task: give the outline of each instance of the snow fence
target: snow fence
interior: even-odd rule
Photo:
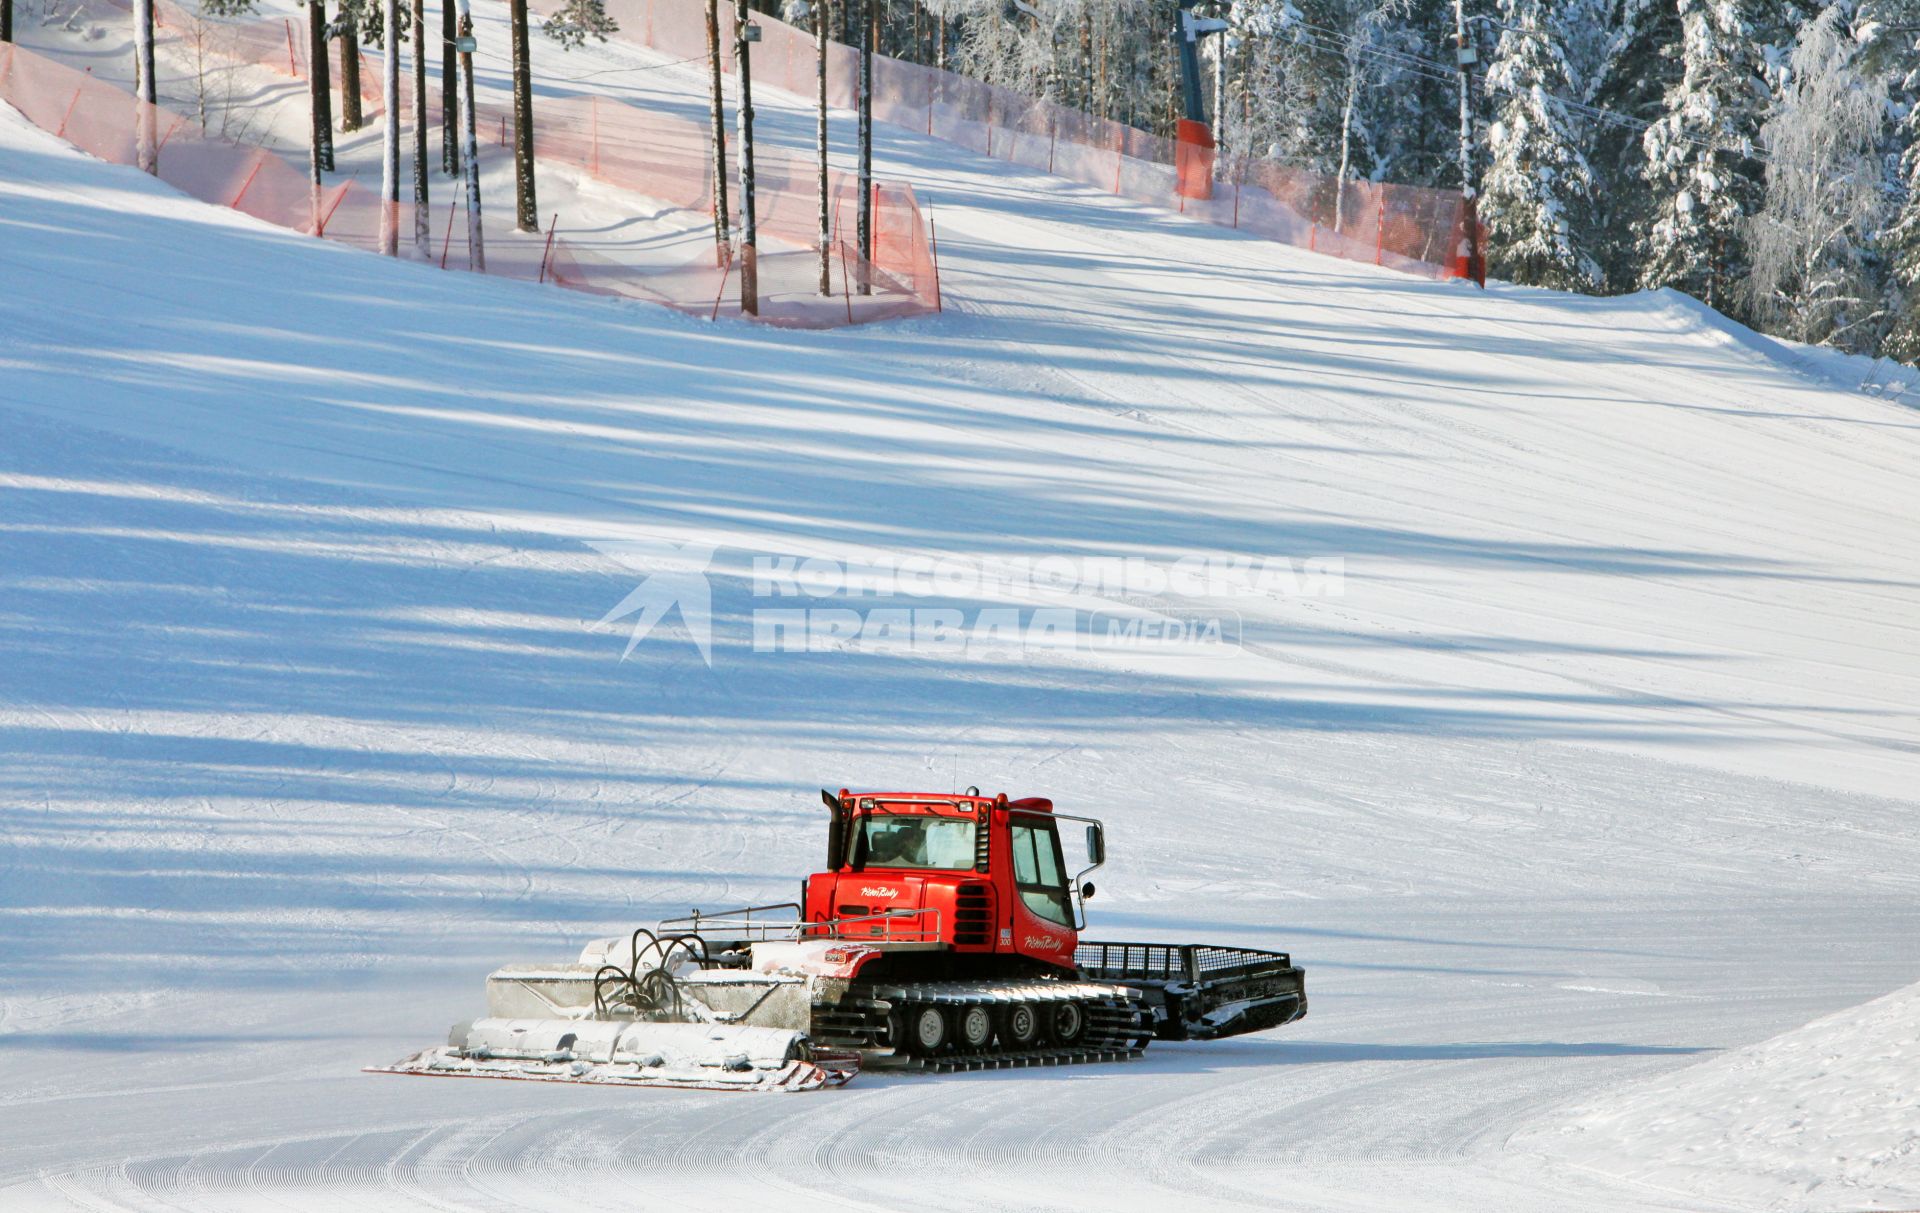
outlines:
[[[155,175],[191,197],[242,211],[275,225],[378,251],[383,222],[394,226],[404,254],[452,269],[482,269],[468,245],[463,192],[431,215],[431,248],[414,248],[412,202],[405,200],[384,213],[378,191],[351,182],[313,187],[307,171],[277,152],[204,135],[194,120],[139,101],[125,90],[16,45],[0,45],[0,95],[37,125],[104,161],[151,168]],[[760,321],[788,327],[823,328],[935,312],[941,304],[928,224],[909,186],[873,183],[874,256],[869,262],[843,233],[852,230],[858,183],[845,173],[829,173],[828,292],[820,292],[818,168],[810,160],[773,150],[756,153]],[[536,159],[548,165],[563,164],[601,181],[698,213],[713,214],[713,159],[704,124],[598,97],[543,99],[536,113]],[[639,267],[556,234],[529,236],[488,231],[483,272],[604,295],[647,300],[708,317],[741,315],[733,253],[711,249],[684,265]],[[288,21],[222,22],[221,54],[304,80],[308,60],[305,33]],[[511,125],[508,107],[478,106],[476,127],[503,142]],[[155,3],[157,27],[189,30],[197,15],[167,0]],[[363,93],[379,112],[379,55],[364,51]],[[437,88],[428,121],[440,125]],[[735,231],[739,201],[730,196]]]
[[[1261,158],[1217,155],[1212,147],[1164,138],[1074,109],[944,71],[875,54],[872,61],[874,118],[949,141],[983,155],[1073,179],[1101,190],[1323,254],[1375,264],[1434,279],[1470,277],[1483,282],[1484,229],[1458,191],[1339,179]],[[706,6],[703,0],[605,0],[606,11],[619,23],[617,36],[682,59],[706,59]],[[762,34],[751,52],[754,83],[812,97],[818,85],[814,37],[767,14],[753,14]],[[828,103],[845,108],[854,107],[859,53],[849,45],[828,42]],[[720,15],[722,45],[731,45],[734,18],[726,5]],[[558,0],[533,0],[533,9],[550,14]],[[1479,237],[1470,247],[1469,229]]]

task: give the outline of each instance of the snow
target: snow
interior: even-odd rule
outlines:
[[[1516,1140],[1594,1169],[1630,1177],[1640,1183],[1732,1202],[1754,1209],[1847,1210],[1920,1206],[1920,1176],[1913,1159],[1920,1151],[1920,1019],[1920,984],[1683,1070],[1610,1093],[1547,1133],[1540,1130]]]
[[[564,1209],[637,1200],[809,1208],[1703,1209],[1780,1191],[1701,1125],[1698,1174],[1643,1177],[1551,1132],[1612,1088],[1689,1082],[1688,1069],[1911,985],[1920,974],[1920,828],[1915,827],[1920,421],[1881,367],[1751,337],[1667,292],[1606,299],[1429,283],[1255,241],[883,128],[877,165],[935,199],[947,315],[836,333],[776,332],[383,260],[279,232],[83,157],[0,111],[0,745],[0,1208]],[[1218,1042],[1156,1045],[1134,1064],[923,1079],[867,1075],[843,1090],[780,1099],[364,1076],[480,1012],[485,974],[507,960],[564,961],[586,943],[662,915],[786,900],[819,855],[819,787],[965,787],[1048,796],[1108,827],[1092,936],[1277,947],[1306,967],[1313,1013],[1292,1027]],[[1344,593],[1206,601],[1241,620],[1236,654],[752,652],[753,556],[1178,557],[1207,552],[1344,560]],[[675,615],[636,646],[602,619],[641,579],[599,543],[713,546],[711,667]],[[1861,1194],[1912,1190],[1916,1153],[1862,1122],[1862,1141],[1793,1147],[1832,1186],[1860,1159],[1885,1156]],[[679,67],[612,78],[618,95],[697,107],[700,76]],[[813,133],[802,101],[756,96],[760,139],[804,149]],[[1763,1127],[1821,1089],[1756,1070]],[[573,53],[572,72],[656,61],[619,45]],[[1866,1082],[1879,1034],[1839,1042]],[[1193,603],[1166,592],[1105,606],[1180,611]],[[1911,1056],[1871,1072],[1916,1088]]]

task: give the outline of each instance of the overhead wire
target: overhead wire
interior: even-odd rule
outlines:
[[[1470,88],[1477,89],[1484,98],[1497,95],[1484,74],[1462,73],[1456,65],[1356,38],[1352,35],[1304,20],[1290,23],[1296,41],[1327,53],[1354,57],[1398,68],[1401,72],[1437,83],[1453,83],[1466,74]],[[1643,133],[1657,124],[1657,120],[1643,119],[1614,110],[1566,98],[1557,99],[1569,111],[1587,120]],[[1705,150],[1723,152],[1765,164],[1771,161],[1756,148],[1732,146],[1675,133],[1672,140]],[[1519,32],[1505,26],[1496,26],[1509,32]]]

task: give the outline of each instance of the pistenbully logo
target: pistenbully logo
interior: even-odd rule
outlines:
[[[623,662],[677,603],[685,625],[708,667],[712,668],[711,641],[712,595],[707,572],[715,552],[715,545],[697,542],[677,544],[659,540],[592,541],[589,545],[645,578],[594,626],[603,627],[626,616],[637,614],[622,658]]]

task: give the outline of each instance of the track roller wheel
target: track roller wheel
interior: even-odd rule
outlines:
[[[959,1045],[970,1051],[984,1050],[990,1042],[993,1034],[993,1026],[991,1014],[985,1006],[974,1004],[962,1008],[958,1015],[958,1029]]]
[[[1053,1039],[1059,1044],[1066,1045],[1077,1043],[1084,1034],[1087,1022],[1085,1010],[1079,1002],[1064,1001],[1059,1003],[1052,1009],[1051,1026]]]
[[[1040,1018],[1032,1004],[1016,1003],[1006,1010],[1004,1020],[1004,1032],[1007,1043],[1020,1048],[1030,1047],[1037,1040],[1040,1030]]]
[[[909,1044],[911,1051],[916,1055],[925,1056],[935,1054],[942,1050],[948,1042],[951,1030],[947,1012],[941,1007],[934,1005],[921,1005],[911,1008],[907,1013]]]

